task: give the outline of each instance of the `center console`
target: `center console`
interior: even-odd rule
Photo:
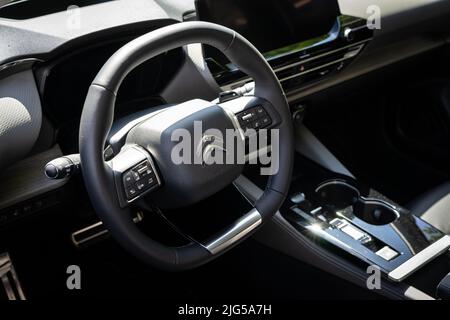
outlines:
[[[412,213],[407,209],[353,177],[351,173],[340,170],[332,156],[328,157],[325,162],[319,164],[319,158],[303,155],[297,147],[290,191],[284,203],[270,225],[264,227],[257,235],[257,240],[274,249],[361,286],[366,287],[373,270],[379,270],[381,294],[392,299],[404,299],[425,300],[448,297],[450,278],[450,237]],[[267,178],[258,175],[259,165],[245,169],[244,177],[237,180],[235,186],[249,199],[254,200],[260,197]]]
[[[438,297],[433,291],[436,287],[435,278],[441,280],[448,272],[450,237],[386,196],[357,180],[336,160],[339,173],[335,172],[336,165],[324,165],[334,157],[317,139],[307,143],[303,133],[296,136],[297,155],[291,190],[283,206],[271,225],[258,234],[258,240],[285,253],[361,285],[366,285],[367,275],[367,266],[377,266],[383,275],[384,293],[392,297],[419,299]],[[340,14],[338,2],[334,0],[315,0],[304,2],[285,0],[242,1],[234,0],[196,0],[198,20],[213,22],[232,28],[248,39],[261,52],[273,69],[287,95],[324,81],[348,67],[372,40],[373,32],[365,20]],[[242,94],[251,93],[253,80],[231,63],[223,54],[211,47],[203,46],[203,56],[214,79],[225,94]],[[238,189],[250,199],[256,200],[262,192],[256,185],[265,186],[266,182],[250,171],[245,174],[249,178],[235,183]],[[448,281],[444,281],[440,287],[446,287]],[[416,282],[422,283],[416,291]]]
[[[402,281],[418,269],[450,248],[450,238],[443,233],[376,191],[361,184],[353,178],[334,173],[318,167],[293,182],[290,196],[280,212],[293,226],[313,239],[319,240],[330,246],[336,247],[350,255],[371,265],[375,265],[393,281]]]

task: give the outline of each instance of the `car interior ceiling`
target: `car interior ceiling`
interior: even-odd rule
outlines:
[[[441,16],[434,22],[418,23],[415,27],[443,31],[399,40],[409,35],[407,27],[378,38],[363,19],[341,14],[337,5],[316,21],[322,33],[309,35],[299,51],[284,51],[257,37],[253,47],[234,33],[209,22],[228,21],[225,13],[229,2],[236,6],[238,1],[222,0],[219,12],[210,12],[209,0],[194,0],[187,12],[181,4],[166,11],[172,0],[148,1],[157,16],[153,21],[143,13],[134,20],[124,11],[122,22],[99,21],[103,27],[79,36],[59,34],[51,51],[19,55],[15,62],[3,59],[0,47],[0,108],[10,78],[25,86],[29,75],[33,90],[16,89],[32,97],[35,85],[43,119],[40,129],[28,151],[16,156],[14,148],[8,149],[0,137],[0,201],[0,279],[16,283],[17,288],[4,291],[0,281],[0,301],[25,294],[27,299],[70,298],[100,298],[149,299],[185,303],[240,301],[450,299],[450,226],[448,213],[450,194],[450,65],[449,27],[440,29],[448,15]],[[188,173],[163,160],[169,149],[163,143],[170,132],[189,120],[189,131],[199,113],[212,109],[205,118],[222,125],[216,113],[227,120],[223,128],[279,129],[288,139],[293,132],[293,144],[280,142],[282,152],[292,146],[292,161],[282,157],[280,175],[289,171],[289,180],[261,175],[262,161],[250,162],[248,139],[243,138],[247,163],[228,174],[226,165],[209,173],[205,163]],[[23,10],[13,5],[0,6],[0,38],[2,22],[27,28],[29,20],[57,16],[64,10],[46,1],[41,13],[32,9],[36,3],[25,1]],[[97,5],[121,10],[122,0],[79,1],[82,11],[95,16]],[[67,290],[68,265],[82,269],[81,290]],[[196,39],[206,36],[232,58],[206,45],[184,44],[183,32]],[[381,272],[381,287],[373,291],[368,284],[368,270],[372,267]],[[284,27],[292,31],[282,49],[290,49],[299,35],[287,23]],[[202,134],[199,147],[202,155],[206,144],[220,139]],[[11,266],[8,280],[1,272],[5,255]],[[142,192],[137,185],[151,175]],[[148,251],[160,252],[160,261],[149,255]],[[252,29],[244,25],[241,30],[252,37]],[[254,81],[251,71],[268,82]],[[418,49],[403,56],[399,49]],[[258,221],[243,226],[256,213]],[[276,154],[273,145],[263,152]],[[264,118],[270,121],[266,128],[260,125]],[[107,189],[102,183],[99,177],[111,183]],[[158,129],[158,119],[168,120]],[[87,176],[96,168],[99,176]],[[129,239],[120,232],[135,233]],[[243,62],[245,72],[236,67]],[[170,181],[167,171],[176,176]],[[14,193],[27,195],[23,200]],[[174,47],[170,41],[184,45]]]

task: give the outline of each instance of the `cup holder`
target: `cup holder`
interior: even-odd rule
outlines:
[[[333,180],[322,183],[315,191],[321,204],[322,205],[329,208],[334,211],[339,211],[347,208],[352,207],[354,215],[367,223],[374,225],[386,225],[395,221],[399,217],[399,213],[392,207],[383,201],[375,199],[368,199],[361,196],[359,190],[355,187],[343,181],[337,180]]]
[[[351,206],[357,202],[360,197],[359,191],[354,187],[342,181],[336,180],[332,181],[329,181],[322,184],[316,189],[316,193],[320,200],[321,204],[330,208],[335,211],[344,209]]]
[[[382,202],[377,200],[367,199],[360,198],[357,203],[353,207],[353,212],[355,216],[364,221],[370,224],[375,225],[386,225],[391,223],[395,221],[399,217],[399,213],[394,209],[388,205]]]

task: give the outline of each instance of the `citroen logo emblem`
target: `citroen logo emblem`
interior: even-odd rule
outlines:
[[[196,152],[197,157],[201,157],[203,164],[212,164],[212,160],[216,157],[216,152],[222,152],[226,153],[227,151],[224,145],[224,142],[222,138],[212,135],[203,135],[203,136],[197,147]]]

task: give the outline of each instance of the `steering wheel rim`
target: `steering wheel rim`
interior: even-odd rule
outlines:
[[[226,251],[253,233],[259,225],[271,219],[281,206],[289,189],[293,160],[293,132],[290,112],[284,93],[278,80],[268,63],[253,45],[244,38],[232,30],[219,25],[205,22],[183,22],[155,30],[132,41],[121,48],[106,62],[90,86],[83,109],[80,125],[79,147],[84,181],[95,210],[114,238],[128,251],[150,265],[169,270],[181,270],[193,268],[209,261]],[[229,229],[211,241],[210,245],[227,236],[227,243],[222,242],[211,251],[208,247],[195,242],[183,247],[167,247],[147,237],[133,223],[129,213],[130,208],[121,206],[115,190],[117,182],[109,164],[104,161],[103,151],[107,136],[113,121],[116,94],[125,76],[142,63],[164,52],[193,43],[201,43],[213,46],[221,51],[240,69],[255,80],[255,95],[270,102],[275,108],[279,116],[278,172],[270,177],[263,195],[256,202],[253,210],[236,224],[247,229],[246,233],[238,237],[232,233],[234,229]]]

